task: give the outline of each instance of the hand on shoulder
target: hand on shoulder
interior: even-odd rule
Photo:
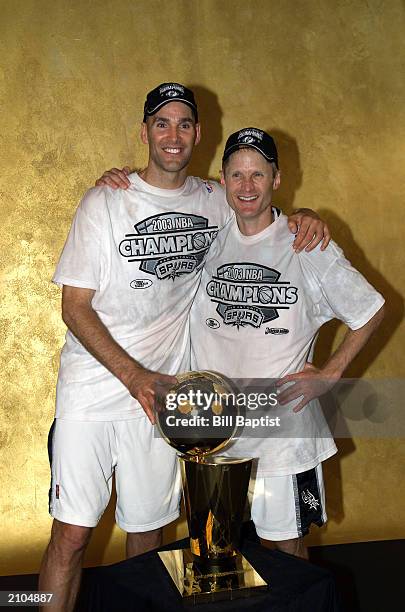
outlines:
[[[301,208],[288,217],[288,226],[291,232],[296,235],[293,245],[295,252],[301,252],[304,248],[306,252],[312,251],[321,242],[321,251],[326,249],[330,241],[331,237],[329,229],[326,223],[319,216],[316,212],[310,209]]]
[[[113,189],[127,189],[131,184],[128,176],[131,172],[131,170],[127,165],[121,169],[115,168],[111,168],[110,170],[106,170],[101,177],[96,180],[95,185],[99,187],[109,186]]]

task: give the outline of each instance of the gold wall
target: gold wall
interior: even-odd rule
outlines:
[[[279,144],[283,185],[277,200],[285,209],[306,205],[319,210],[330,223],[334,236],[354,263],[387,296],[387,319],[369,348],[355,363],[349,373],[374,378],[405,377],[402,315],[405,278],[403,235],[405,112],[404,6],[401,0],[357,2],[347,0],[185,0],[1,0],[1,109],[1,243],[2,287],[0,308],[2,349],[0,456],[1,474],[0,574],[36,572],[51,527],[46,507],[49,479],[45,440],[53,415],[55,379],[65,329],[59,315],[60,293],[49,281],[80,195],[106,167],[145,163],[145,152],[137,136],[145,92],[163,81],[177,80],[195,88],[200,102],[204,139],[194,160],[193,173],[217,177],[225,135],[250,123],[273,131]],[[330,543],[405,537],[405,492],[399,488],[403,479],[404,451],[400,440],[341,440],[341,454],[327,463],[330,523],[312,537],[312,542]],[[123,539],[107,513],[86,557],[89,564],[116,560],[123,556]],[[323,335],[317,359],[325,356],[342,331],[332,324]],[[176,533],[184,533],[184,522]]]

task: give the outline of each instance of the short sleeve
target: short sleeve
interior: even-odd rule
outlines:
[[[105,207],[105,190],[99,188],[89,190],[82,199],[77,209],[65,244],[52,280],[59,286],[68,285],[81,288],[99,290],[100,284],[100,271],[101,267],[100,250],[102,226]]]
[[[205,186],[209,191],[210,195],[208,196],[214,201],[210,203],[212,204],[219,213],[219,220],[218,225],[221,230],[232,220],[234,216],[234,212],[228,204],[226,200],[225,190],[224,187],[215,181],[203,181]]]
[[[313,276],[315,274],[319,287],[319,299],[316,305],[318,315],[326,321],[336,317],[353,330],[361,328],[375,315],[385,302],[383,297],[365,278],[360,272],[356,270],[344,256],[340,248],[332,243],[325,252],[318,251],[314,253],[314,265],[310,265]],[[305,259],[307,264],[311,261],[310,252]]]

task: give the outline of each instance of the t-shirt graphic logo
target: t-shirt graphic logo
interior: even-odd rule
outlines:
[[[184,274],[188,274],[201,268],[208,249],[218,233],[218,226],[208,226],[208,220],[202,216],[172,212],[152,216],[134,225],[137,234],[126,234],[119,246],[119,253],[130,262],[141,262],[139,269],[155,276],[159,279],[174,278]]]
[[[218,303],[217,310],[226,325],[233,325],[239,328],[248,325],[258,329],[262,324],[277,318],[279,309],[287,309],[298,301],[297,287],[291,286],[289,281],[280,281],[280,272],[262,265],[251,263],[226,264],[217,269],[217,273],[207,285],[206,290],[212,301]]]

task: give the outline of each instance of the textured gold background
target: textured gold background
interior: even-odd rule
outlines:
[[[404,377],[402,304],[405,276],[403,236],[405,117],[404,4],[398,0],[303,0],[170,0],[5,0],[1,2],[0,72],[1,86],[1,240],[2,288],[0,310],[3,349],[2,362],[0,453],[1,477],[0,574],[36,572],[51,524],[47,514],[48,472],[46,441],[53,414],[55,381],[64,331],[59,312],[60,294],[49,281],[80,195],[104,169],[116,165],[144,163],[146,155],[137,138],[145,92],[163,81],[178,80],[196,88],[203,118],[204,141],[192,167],[195,174],[217,176],[225,135],[250,123],[273,131],[279,145],[284,184],[277,200],[286,210],[293,206],[314,206],[328,219],[335,237],[355,264],[388,299],[388,316],[377,338],[351,369],[351,376]],[[340,442],[341,455],[327,463],[330,523],[312,537],[312,542],[329,543],[404,537],[403,446],[400,441],[357,440]],[[88,564],[112,561],[123,556],[122,535],[114,528],[111,511],[103,520],[87,556]],[[333,323],[322,335],[319,357],[326,355],[341,332]],[[184,534],[184,522],[176,533]]]

